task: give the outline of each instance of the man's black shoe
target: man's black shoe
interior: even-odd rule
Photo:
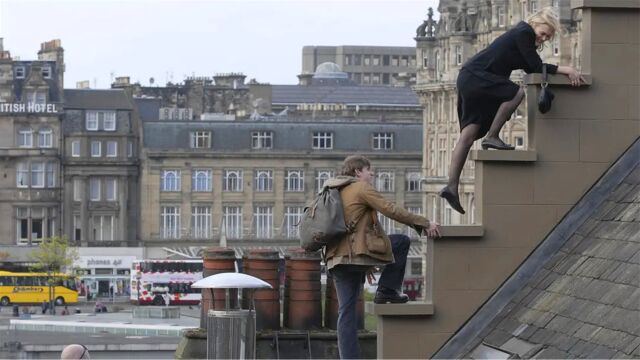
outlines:
[[[374,303],[378,304],[393,303],[405,303],[409,301],[409,296],[405,294],[394,291],[389,292],[385,291],[381,291],[377,290],[374,300]]]

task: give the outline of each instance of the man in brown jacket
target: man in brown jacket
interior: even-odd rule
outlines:
[[[327,265],[335,284],[339,304],[337,329],[339,350],[341,359],[355,359],[360,357],[360,350],[357,337],[357,323],[356,302],[367,272],[375,266],[388,265],[380,278],[375,303],[405,303],[409,298],[400,292],[409,243],[407,237],[396,237],[393,244],[383,230],[377,220],[377,212],[381,213],[387,217],[412,227],[420,233],[433,237],[439,236],[439,225],[421,216],[413,214],[387,200],[372,186],[374,175],[369,161],[365,156],[354,155],[344,159],[342,176],[327,180],[324,186],[340,188],[341,198],[344,210],[345,223],[353,230],[340,241],[326,248]]]

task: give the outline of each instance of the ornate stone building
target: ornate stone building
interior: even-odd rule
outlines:
[[[562,33],[542,50],[541,56],[545,62],[580,66],[578,36],[580,14],[570,11],[569,0],[470,0],[466,1],[450,0],[440,0],[438,8],[441,17],[436,21],[432,9],[428,12],[427,18],[416,31],[416,49],[418,61],[417,82],[414,88],[424,108],[423,168],[426,179],[425,188],[425,209],[427,217],[435,219],[444,224],[466,224],[475,223],[474,176],[474,161],[468,161],[463,170],[460,186],[460,201],[467,210],[465,215],[458,214],[444,201],[436,193],[446,184],[451,153],[459,135],[459,126],[457,112],[457,94],[455,84],[458,72],[467,60],[511,27],[543,7],[550,6],[556,9],[561,17]],[[524,101],[501,131],[501,137],[507,142],[515,145],[517,149],[527,149],[526,106]],[[522,71],[514,71],[511,78],[517,83],[522,83]]]
[[[62,136],[60,127],[62,118],[64,62],[63,51],[59,39],[42,43],[37,60],[13,60],[8,50],[4,50],[0,38],[0,151],[3,176],[0,180],[0,245],[34,245],[48,237],[61,234],[61,172],[60,155]]]

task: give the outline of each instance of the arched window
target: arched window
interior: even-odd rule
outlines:
[[[242,172],[239,170],[225,170],[224,177],[224,183],[223,190],[231,192],[240,192],[243,190],[242,177]]]
[[[376,182],[376,187],[378,191],[383,192],[393,192],[394,188],[393,173],[389,171],[379,171],[377,175]]]
[[[272,191],[272,170],[257,170],[255,177],[255,190],[259,192],[267,192]]]
[[[202,192],[211,191],[211,170],[200,169],[198,170],[194,170],[192,177],[192,191],[198,192]]]
[[[297,192],[304,191],[304,186],[303,171],[299,170],[288,170],[286,178],[286,186],[285,190],[290,191]]]
[[[180,170],[164,170],[162,176],[162,185],[161,187],[162,191],[180,191]]]

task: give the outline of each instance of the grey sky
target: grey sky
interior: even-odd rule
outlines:
[[[428,6],[437,7],[438,0],[279,0],[248,0],[154,1],[146,0],[124,1],[90,0],[68,1],[0,0],[0,37],[4,37],[4,48],[24,60],[35,59],[41,42],[57,38],[61,39],[65,52],[65,87],[72,88],[79,80],[91,80],[91,87],[108,88],[112,76],[130,75],[132,80],[147,85],[150,77],[154,77],[157,84],[164,84],[168,79],[179,83],[186,75],[210,76],[216,73],[240,72],[261,82],[276,84],[292,84],[297,82],[296,75],[301,72],[301,54],[303,45],[361,45],[414,46],[415,30],[426,16]]]

